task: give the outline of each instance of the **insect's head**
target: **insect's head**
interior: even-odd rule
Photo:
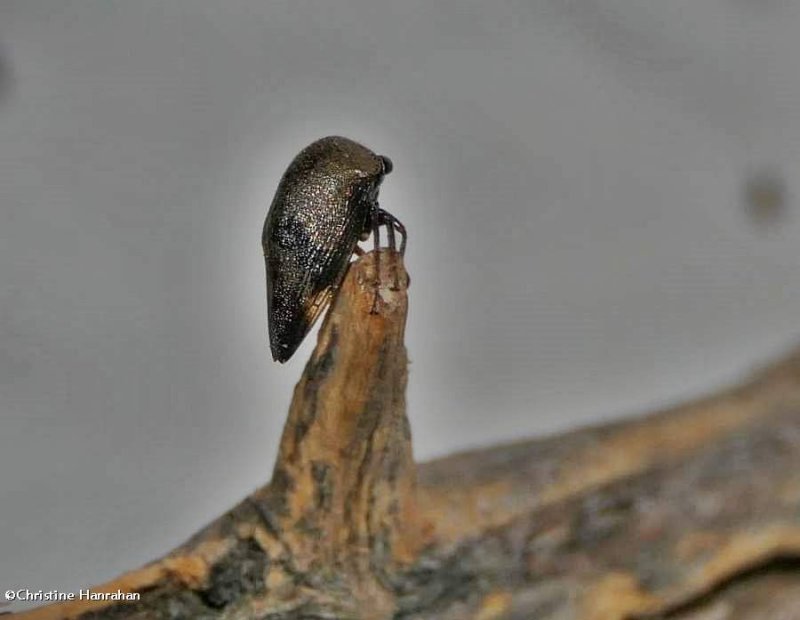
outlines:
[[[370,203],[377,203],[378,195],[380,187],[386,175],[388,175],[393,169],[393,164],[390,158],[383,155],[378,155],[377,157],[380,164],[380,171],[370,177],[367,177],[370,186],[366,193]]]
[[[392,172],[393,168],[393,164],[391,160],[387,156],[379,155],[382,162],[383,168],[383,176],[387,175]]]

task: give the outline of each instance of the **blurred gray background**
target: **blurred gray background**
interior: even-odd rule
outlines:
[[[138,566],[169,549],[268,479],[291,392],[315,337],[284,367],[272,363],[267,348],[261,226],[278,180],[289,161],[304,146],[321,135],[345,134],[394,159],[395,171],[384,184],[380,203],[404,221],[410,232],[407,264],[413,280],[407,342],[412,361],[408,407],[420,459],[642,412],[719,388],[800,338],[800,224],[796,195],[800,180],[800,3],[784,0],[679,0],[667,3],[614,0],[271,1],[257,0],[3,0],[0,4],[0,587],[73,590]]]

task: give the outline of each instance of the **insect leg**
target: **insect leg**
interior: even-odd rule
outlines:
[[[402,238],[399,250],[401,256],[404,256],[406,247],[407,239],[407,232],[405,226],[398,220],[392,216],[393,224],[394,228],[401,234]]]
[[[396,250],[395,229],[391,222],[384,220],[381,222],[386,226],[387,232],[387,239],[388,247],[393,250]]]
[[[390,221],[383,220],[383,222],[386,226],[387,232],[388,247],[393,250],[396,250],[395,228]],[[397,260],[393,260],[393,285],[391,290],[399,290],[399,272]]]
[[[370,313],[377,314],[377,306],[379,294],[380,278],[380,231],[381,221],[380,214],[381,212],[376,201],[372,207],[370,216],[372,229],[375,253],[375,287],[372,307]]]
[[[396,249],[392,241],[394,238],[394,232],[397,231],[402,237],[399,249],[400,254],[404,256],[406,247],[407,235],[405,226],[394,216],[390,213],[381,209],[379,213],[380,220],[387,226],[387,231],[391,230],[390,242],[391,248]]]
[[[400,248],[401,257],[404,254],[406,242],[406,230],[402,223],[390,213],[381,209],[378,215],[382,224],[386,226],[387,230],[388,246],[393,250],[397,250],[395,232],[399,232],[402,236]],[[394,285],[392,290],[399,290],[399,268],[395,260],[394,269]]]

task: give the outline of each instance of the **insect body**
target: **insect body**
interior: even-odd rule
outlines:
[[[266,267],[269,337],[273,358],[282,363],[290,358],[322,312],[331,301],[345,274],[351,257],[358,250],[357,243],[373,233],[376,248],[380,245],[379,228],[386,225],[389,247],[395,248],[395,229],[403,236],[399,251],[404,253],[406,238],[405,229],[396,218],[379,207],[377,199],[380,184],[393,167],[390,160],[349,139],[335,136],[320,139],[302,150],[291,163],[282,178],[266,218],[262,238]]]

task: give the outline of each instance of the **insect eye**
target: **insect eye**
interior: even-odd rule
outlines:
[[[388,157],[384,156],[380,156],[383,164],[383,171],[384,175],[391,173],[393,169],[393,163]]]

